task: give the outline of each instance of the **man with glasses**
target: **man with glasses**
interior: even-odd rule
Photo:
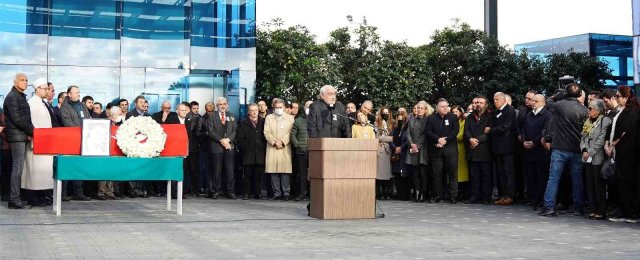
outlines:
[[[47,192],[53,189],[53,156],[49,155],[33,155],[33,147],[30,140],[27,145],[25,164],[25,169],[23,173],[21,186],[27,193],[29,203],[34,206],[44,206],[51,205],[51,200],[45,199]],[[35,128],[52,128],[52,123],[51,117],[52,115],[52,110],[49,110],[46,99],[50,89],[45,78],[40,78],[34,82],[33,86],[35,90],[34,96],[28,102],[30,108],[31,120]]]
[[[530,201],[530,205],[535,210],[542,205],[542,195],[546,184],[544,179],[545,173],[548,169],[549,165],[547,155],[542,141],[543,132],[551,118],[551,113],[545,107],[545,99],[543,95],[535,95],[531,102],[532,106],[532,110],[526,114],[521,128],[519,144],[523,149],[523,166],[525,182],[527,189],[527,196]]]
[[[161,111],[157,112],[152,115],[152,118],[159,124],[179,124],[180,122],[178,116],[179,115],[175,112],[171,111],[171,105],[170,101],[167,100],[163,101],[161,107]]]

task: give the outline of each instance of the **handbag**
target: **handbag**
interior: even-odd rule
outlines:
[[[396,154],[394,151],[390,157],[390,161],[393,163],[400,161],[401,157],[400,154]]]
[[[615,161],[613,157],[608,159],[604,162],[604,163],[601,170],[601,176],[604,180],[609,181],[613,181],[613,180],[615,176]]]

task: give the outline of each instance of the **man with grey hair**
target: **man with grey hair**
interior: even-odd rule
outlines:
[[[259,106],[253,103],[248,106],[248,113],[247,118],[238,123],[238,132],[236,140],[242,157],[243,179],[243,200],[248,200],[252,190],[255,199],[262,199],[262,194],[263,178],[265,169],[266,139],[264,133],[264,125],[265,119],[259,116]]]
[[[545,106],[545,96],[536,93],[529,102],[531,106],[531,111],[527,112],[521,125],[519,145],[523,150],[523,173],[527,196],[530,201],[530,205],[536,210],[540,207],[543,200],[543,194],[546,184],[544,177],[549,165],[548,158],[544,144],[541,142],[544,130],[551,119],[551,114]]]
[[[336,100],[337,91],[332,85],[325,85],[320,90],[320,99],[313,102],[309,108],[309,114],[307,117],[307,129],[309,138],[321,138],[325,137],[342,138],[351,138],[351,127],[352,123],[348,118],[345,110],[345,106],[340,102]]]
[[[179,124],[180,122],[178,116],[179,115],[175,112],[171,111],[172,106],[170,101],[166,100],[162,102],[161,107],[161,111],[157,112],[152,115],[152,119],[153,119],[159,124]]]
[[[449,105],[446,99],[442,98],[436,102],[436,112],[428,117],[426,121],[425,131],[426,139],[425,145],[427,146],[432,170],[432,190],[433,194],[432,201],[439,202],[443,196],[443,174],[448,178],[450,198],[450,204],[457,204],[458,188],[457,174],[458,170],[458,154],[457,137],[459,130],[459,124],[457,116],[450,112]]]
[[[10,183],[10,194],[8,206],[11,209],[28,209],[32,207],[27,202],[22,202],[20,194],[22,175],[26,152],[27,145],[27,141],[32,140],[33,136],[34,127],[31,120],[31,112],[24,93],[27,88],[28,82],[27,75],[18,72],[15,76],[12,89],[6,97],[3,106],[4,112],[6,116],[6,124],[5,135],[11,147],[12,163],[12,169]]]
[[[222,193],[222,186],[221,177],[224,170],[226,185],[226,194],[229,199],[235,199],[234,188],[234,163],[235,159],[234,152],[234,144],[236,137],[236,131],[237,127],[235,118],[231,112],[227,111],[228,105],[226,98],[219,96],[216,100],[217,111],[207,118],[204,125],[209,142],[209,151],[212,157],[211,159],[214,169],[211,178],[213,181],[213,186],[208,187],[213,191],[212,197],[216,199],[220,197]]]
[[[491,138],[493,152],[495,156],[494,159],[496,170],[500,186],[500,199],[494,202],[498,205],[508,205],[512,204],[515,191],[514,170],[514,150],[516,115],[514,108],[507,103],[507,95],[501,92],[494,93],[494,101],[495,109],[490,126],[485,129],[485,133],[489,134]]]

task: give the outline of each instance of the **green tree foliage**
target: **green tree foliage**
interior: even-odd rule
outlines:
[[[558,78],[565,75],[575,76],[587,90],[603,88],[602,79],[610,79],[611,75],[606,63],[583,53],[555,54],[544,56],[529,55],[526,51],[516,53],[481,31],[472,29],[467,24],[454,20],[453,25],[436,31],[428,44],[416,47],[409,46],[404,42],[397,43],[380,40],[376,27],[369,25],[365,19],[356,23],[349,15],[350,26],[339,28],[331,32],[329,40],[322,44],[316,43],[315,38],[303,25],[283,28],[281,20],[277,19],[257,28],[257,74],[256,87],[258,100],[276,97],[300,101],[315,99],[321,85],[330,84],[337,87],[340,100],[353,102],[357,104],[370,98],[377,107],[384,106],[396,108],[401,106],[410,107],[420,100],[434,101],[441,97],[447,98],[451,104],[467,105],[475,95],[485,95],[489,97],[498,91],[511,94],[517,103],[529,89],[552,95],[557,88]]]

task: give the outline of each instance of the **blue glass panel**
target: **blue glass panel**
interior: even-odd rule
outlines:
[[[634,73],[633,58],[632,57],[628,57],[627,60],[627,76],[633,77]]]
[[[188,32],[185,28],[187,24],[186,17],[185,1],[169,1],[173,4],[165,4],[161,1],[153,1],[153,3],[147,2],[142,3],[130,2],[123,2],[123,35],[121,41],[121,66],[126,67],[143,67],[180,69],[189,68],[188,56],[189,48]]]
[[[95,101],[105,104],[119,96],[118,86],[119,84],[120,72],[118,68],[98,67],[57,66],[49,66],[48,69],[50,81],[56,85],[59,90],[64,90],[71,85],[76,85],[80,88],[81,96],[89,95],[93,97]]]
[[[119,38],[118,23],[117,1],[111,0],[96,0],[88,1],[66,0],[51,0],[51,21],[52,27],[50,36],[81,37],[86,38],[109,39],[115,39]]]
[[[0,64],[29,64],[46,65],[46,49],[48,29],[46,15],[44,10],[48,10],[46,1],[42,0],[35,1],[33,0],[7,0],[0,2]]]
[[[0,82],[3,82],[0,85],[0,106],[1,108],[3,103],[6,95],[11,89],[15,78],[15,74],[19,72],[26,74],[30,84],[39,78],[47,78],[47,73],[46,66],[19,65],[0,65]],[[34,89],[30,86],[25,93],[27,95],[27,99],[31,97]]]
[[[620,76],[620,66],[619,62],[620,58],[619,57],[603,56],[599,56],[600,59],[605,61],[608,63],[608,67],[612,70],[612,75],[615,76]]]

